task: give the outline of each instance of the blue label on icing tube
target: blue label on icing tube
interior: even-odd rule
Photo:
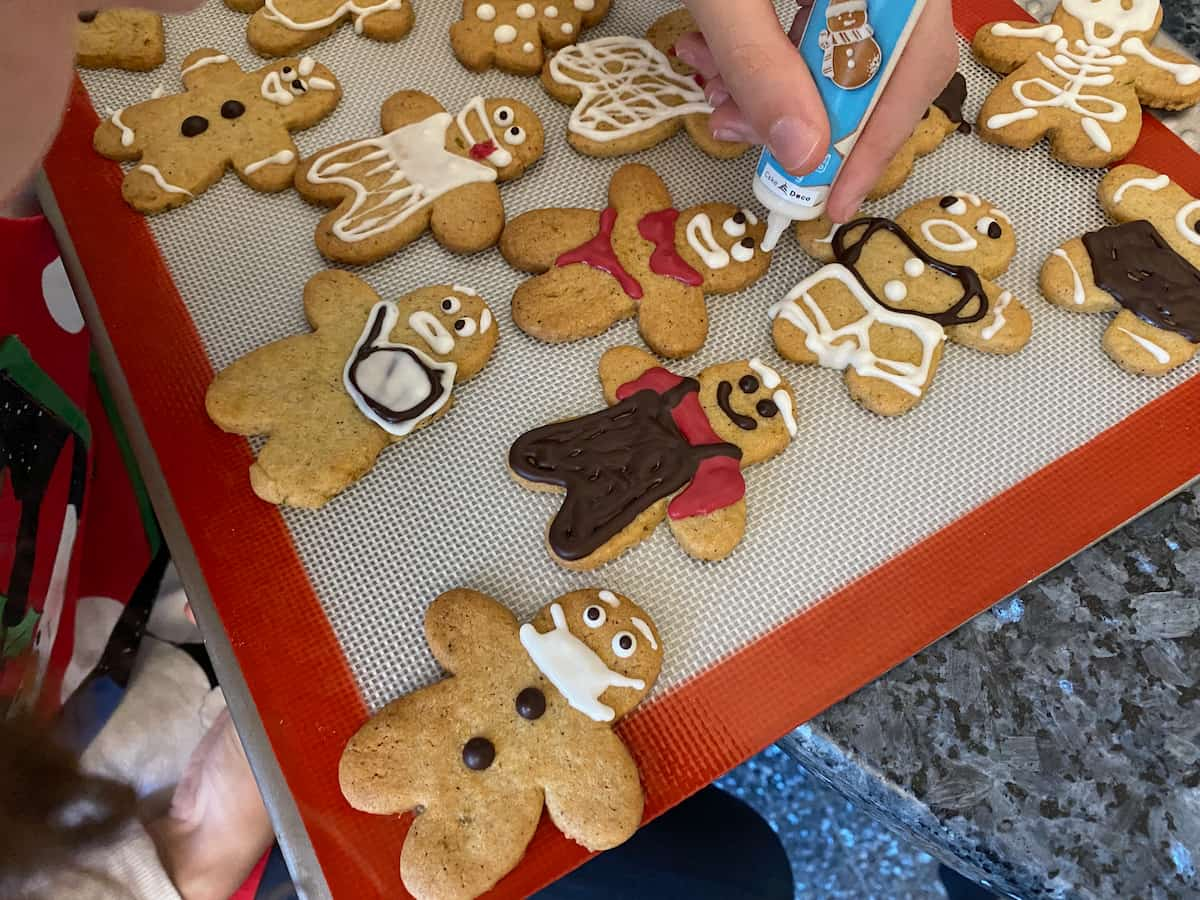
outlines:
[[[780,196],[801,205],[813,205],[825,196],[823,191],[816,195],[804,188],[831,186],[886,84],[898,53],[902,50],[911,30],[910,22],[923,6],[923,0],[817,0],[798,49],[811,71],[831,124],[831,145],[822,163],[808,175],[797,177],[786,172],[765,148],[757,169],[758,178]]]

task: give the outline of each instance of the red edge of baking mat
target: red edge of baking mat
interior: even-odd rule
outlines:
[[[98,120],[78,80],[61,132],[45,167],[116,353],[285,778],[299,809],[330,888],[338,898],[400,894],[398,860],[407,820],[361,814],[347,807],[337,785],[337,765],[343,745],[368,714],[348,665],[277,511],[254,496],[246,474],[253,457],[244,439],[227,435],[208,422],[203,397],[213,374],[202,344],[142,216],[122,202],[120,167],[93,154],[92,136]],[[619,727],[642,767],[648,819],[668,809],[803,722],[1200,475],[1200,375],[1147,405],[1109,430],[824,599],[818,604],[637,712]],[[525,896],[585,860],[588,854],[543,821],[523,863],[493,893]],[[1200,167],[1193,151],[1149,115],[1131,160],[1165,172],[1195,195],[1200,192]],[[955,0],[956,29],[968,39],[987,20],[1030,18],[1009,0]]]

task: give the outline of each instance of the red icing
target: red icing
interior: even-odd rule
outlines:
[[[469,152],[472,159],[479,161],[483,161],[487,159],[498,149],[494,141],[490,140],[484,142],[475,144],[471,148]]]
[[[706,80],[703,75],[697,72],[693,77],[699,87],[704,88],[706,85]]]
[[[649,265],[654,273],[672,278],[689,286],[701,286],[704,278],[688,265],[675,249],[675,225],[680,213],[673,209],[666,209],[648,214],[639,222],[638,229],[641,235],[655,244]]]
[[[599,234],[585,244],[558,257],[555,266],[562,267],[577,263],[583,263],[593,268],[606,272],[615,277],[627,295],[635,300],[640,300],[643,296],[642,286],[625,270],[612,247],[612,235],[618,213],[615,208],[609,207],[601,214]]]
[[[745,485],[739,462],[731,457],[714,457],[702,461],[691,483],[672,500],[668,508],[668,515],[675,520],[705,515],[732,505],[744,497]],[[686,440],[693,446],[722,443],[703,411],[697,392],[692,390],[672,411],[672,418]],[[661,395],[677,385],[684,379],[664,368],[656,367],[648,370],[640,377],[619,387],[616,394],[618,400],[624,400],[641,390],[651,390]]]

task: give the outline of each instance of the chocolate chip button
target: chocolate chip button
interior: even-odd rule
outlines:
[[[739,387],[742,392],[746,394],[751,394],[756,392],[759,387],[759,381],[754,375],[746,375],[741,378],[739,382]]]
[[[772,418],[778,414],[778,407],[773,401],[764,399],[759,402],[756,407],[758,414],[764,418]]]
[[[86,10],[78,12],[78,20],[83,23],[89,23],[93,22],[97,14],[97,10]]]
[[[539,718],[545,713],[546,705],[545,697],[542,691],[535,687],[529,687],[522,690],[517,696],[515,703],[518,714],[523,718],[531,721]]]
[[[495,756],[495,748],[491,741],[482,737],[472,737],[463,747],[462,756],[464,764],[473,771],[484,771],[493,763]]]
[[[189,138],[197,136],[201,134],[207,130],[209,123],[207,119],[201,116],[193,115],[186,118],[181,125],[181,132],[184,136]]]
[[[239,101],[231,99],[226,101],[222,104],[220,112],[223,118],[230,119],[234,119],[243,115],[245,111],[245,105]]]
[[[998,223],[992,222],[988,228],[988,236],[992,239],[999,239],[1002,234],[1002,228]]]

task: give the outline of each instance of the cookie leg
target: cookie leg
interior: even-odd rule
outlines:
[[[309,47],[315,44],[334,33],[340,24],[340,20],[322,28],[311,30],[293,29],[268,17],[266,9],[258,9],[247,23],[247,41],[259,55],[267,58],[287,56]]]
[[[605,850],[624,842],[636,831],[643,813],[643,794],[636,765],[621,740],[612,731],[597,731],[586,743],[560,746],[556,752],[556,765],[546,778],[544,786],[546,808],[554,824],[567,836],[592,851]]]
[[[697,352],[704,344],[708,331],[708,319],[705,299],[702,290],[673,282],[668,285],[655,285],[658,289],[646,293],[639,305],[639,329],[646,343],[657,353],[668,358],[682,358]]]
[[[125,176],[122,185],[122,196],[131,206],[144,213],[155,213],[181,206],[189,202],[220,177],[219,173],[214,177],[204,178],[198,185],[193,180],[186,185],[180,184],[184,179],[174,173],[169,165],[164,163],[162,168],[143,159],[142,163],[134,166]]]
[[[745,499],[704,516],[697,516],[685,519],[668,519],[672,533],[681,547],[688,555],[701,560],[714,561],[726,558],[740,543],[745,533],[746,515]]]
[[[494,246],[499,240],[504,227],[505,213],[499,189],[495,183],[477,183],[462,187],[438,199],[432,207],[431,228],[438,242],[451,251],[458,253],[474,253]]]
[[[624,292],[615,278],[583,264],[577,264],[561,268],[556,268],[519,286],[513,297],[511,307],[513,320],[526,334],[546,342],[565,342],[601,334],[618,321],[633,315],[636,309],[633,300]]]

